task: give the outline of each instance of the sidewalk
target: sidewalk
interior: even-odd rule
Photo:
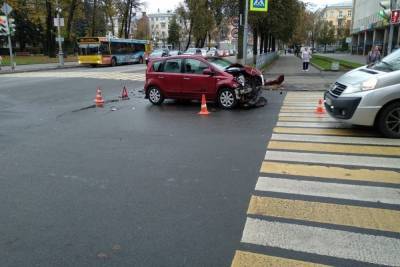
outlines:
[[[58,63],[52,63],[48,64],[39,64],[21,65],[17,65],[14,72],[12,73],[30,72],[46,70],[60,69]],[[80,66],[77,62],[66,62],[63,68],[75,68]],[[9,66],[3,66],[5,65],[1,66],[0,74],[6,73],[10,73],[11,71],[11,67]]]
[[[335,59],[341,60],[345,60],[351,62],[357,63],[365,65],[366,63],[366,56],[347,54],[349,53],[340,54],[342,53],[337,53],[319,54],[319,53],[315,55],[323,56]]]
[[[281,55],[279,59],[276,61],[264,71],[264,75],[267,80],[274,79],[281,74],[285,74],[284,90],[297,91],[324,91],[329,88],[332,83],[341,75],[344,73],[340,72],[322,72],[310,65],[309,72],[302,72],[302,61],[297,57],[291,54],[286,55]]]

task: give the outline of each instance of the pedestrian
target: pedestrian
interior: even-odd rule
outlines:
[[[1,54],[0,57],[0,69],[1,71],[2,63],[2,59],[3,61]]]
[[[308,73],[309,69],[309,64],[311,57],[312,59],[311,53],[308,49],[307,46],[303,51],[301,55],[302,60],[303,64],[303,71],[307,71]]]
[[[374,46],[368,54],[367,59],[367,64],[368,66],[372,66],[373,65],[381,60],[381,54],[379,50],[379,46]]]

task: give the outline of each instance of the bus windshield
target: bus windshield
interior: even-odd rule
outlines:
[[[79,55],[95,55],[99,54],[99,49],[100,45],[98,44],[80,44],[79,47]]]

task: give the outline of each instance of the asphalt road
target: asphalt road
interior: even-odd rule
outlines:
[[[143,67],[137,65],[108,68],[69,70],[30,74],[0,75],[0,237],[0,266],[229,266],[242,237],[248,203],[258,177],[261,163],[284,96],[277,93],[266,93],[269,103],[266,107],[248,110],[223,111],[211,105],[212,114],[208,117],[198,116],[199,103],[183,104],[168,102],[160,107],[152,106],[139,91],[143,86]],[[105,100],[117,99],[123,86],[127,85],[132,99],[108,104],[102,109],[89,108],[93,103],[96,87],[101,86]],[[129,76],[139,77],[134,79],[124,79]]]

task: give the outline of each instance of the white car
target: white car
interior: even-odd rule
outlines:
[[[356,125],[369,126],[375,126],[385,136],[391,138],[400,138],[400,49],[399,49],[372,66],[364,66],[351,71],[340,77],[325,94],[325,106],[329,114],[336,119],[345,122]]]

